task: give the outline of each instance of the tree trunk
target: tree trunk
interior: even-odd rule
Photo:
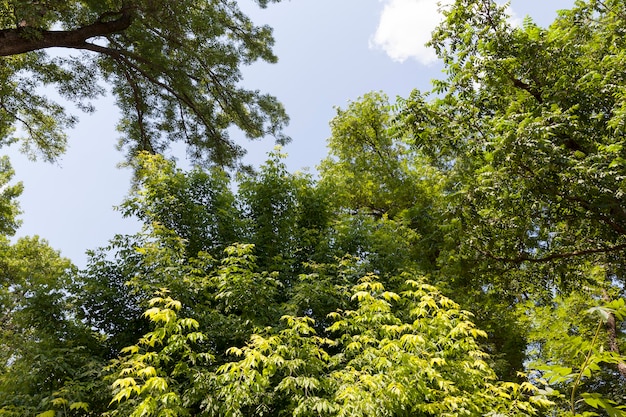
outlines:
[[[609,312],[607,320],[605,325],[607,330],[609,343],[609,347],[610,351],[616,353],[617,355],[621,355],[620,352],[617,335],[617,327],[615,315]],[[622,377],[626,379],[626,363],[622,361],[617,364],[618,371]],[[607,292],[603,290],[603,298],[605,302],[611,302],[610,298]]]

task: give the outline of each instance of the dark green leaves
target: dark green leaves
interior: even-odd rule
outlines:
[[[288,140],[280,131],[288,117],[274,97],[241,87],[240,67],[259,60],[274,62],[276,58],[271,51],[273,40],[270,27],[257,27],[239,9],[235,2],[186,1],[178,2],[136,0],[131,2],[25,2],[7,2],[0,7],[2,40],[0,46],[3,99],[0,105],[0,140],[10,140],[13,126],[24,130],[27,148],[49,160],[57,158],[65,148],[66,129],[74,124],[76,118],[67,115],[63,107],[47,99],[42,93],[41,86],[54,86],[64,96],[85,109],[92,109],[84,100],[96,99],[104,90],[96,84],[104,79],[110,86],[123,115],[118,128],[124,133],[119,143],[131,158],[142,150],[154,153],[165,151],[173,140],[187,144],[190,156],[197,162],[234,166],[245,150],[230,140],[227,130],[234,125],[251,138],[273,135],[280,144]],[[84,54],[51,57],[43,50],[56,47],[67,48]],[[60,25],[62,31],[50,31]],[[269,1],[259,1],[262,7]]]

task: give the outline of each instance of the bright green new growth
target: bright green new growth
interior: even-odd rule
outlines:
[[[311,317],[283,316],[281,329],[266,328],[261,334],[253,334],[246,346],[230,348],[227,353],[242,359],[222,364],[214,373],[205,369],[189,381],[188,391],[203,399],[203,414],[219,416],[243,416],[284,414],[298,416],[436,415],[440,416],[533,415],[537,409],[551,404],[543,395],[535,395],[536,388],[529,384],[498,383],[477,341],[487,335],[476,328],[470,320],[470,315],[432,286],[420,281],[407,280],[401,293],[387,291],[374,275],[368,275],[352,289],[351,301],[356,308],[332,313],[327,337],[318,336]],[[112,401],[120,403],[128,415],[190,415],[190,410],[179,407],[188,401],[171,388],[166,376],[175,377],[179,375],[178,367],[189,373],[188,361],[195,366],[196,352],[188,351],[189,341],[203,340],[200,332],[180,333],[191,326],[196,328],[197,322],[190,319],[177,319],[176,312],[181,305],[171,299],[155,298],[150,303],[165,304],[164,308],[153,307],[145,313],[157,328],[141,339],[140,345],[125,349],[126,358],[115,365],[119,376],[113,383],[116,394]],[[170,373],[172,355],[181,349],[187,352]],[[144,353],[142,346],[155,347],[159,348],[152,353]],[[129,401],[136,396],[142,401]]]
[[[166,290],[161,290],[157,296],[148,302],[152,307],[143,314],[155,325],[155,329],[142,337],[137,344],[123,349],[122,356],[111,364],[110,368],[117,371],[117,378],[111,385],[114,395],[110,404],[116,404],[117,410],[110,415],[121,415],[134,417],[147,416],[178,416],[189,415],[185,408],[184,395],[188,388],[187,384],[193,384],[196,378],[202,375],[203,369],[213,359],[211,354],[197,351],[194,347],[200,345],[205,339],[196,320],[189,318],[179,318],[178,314],[182,305],[168,296]]]

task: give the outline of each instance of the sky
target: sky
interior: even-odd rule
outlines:
[[[428,90],[432,79],[442,77],[441,66],[433,51],[423,46],[440,18],[436,0],[285,0],[261,10],[249,0],[240,1],[242,9],[258,24],[267,24],[273,27],[276,41],[274,50],[279,59],[277,64],[258,63],[243,69],[245,86],[275,95],[285,106],[292,121],[285,131],[293,141],[282,150],[288,154],[287,164],[290,170],[313,169],[326,155],[326,141],[330,134],[329,123],[336,112],[336,106],[343,107],[369,91],[382,91],[392,98],[406,96],[414,89]],[[0,150],[0,154],[8,154],[16,172],[15,180],[23,182],[25,190],[20,199],[22,226],[15,237],[39,235],[81,268],[87,263],[86,251],[103,246],[116,234],[135,233],[141,226],[132,219],[125,219],[113,208],[122,202],[129,190],[131,171],[116,167],[125,158],[115,147],[119,134],[115,128],[119,117],[111,96],[96,101],[97,111],[93,114],[78,114],[80,122],[69,134],[69,150],[59,161],[53,164],[28,160],[15,146]],[[556,10],[570,7],[575,0],[512,0],[511,5],[514,22],[529,14],[540,25],[546,26],[556,17]],[[245,143],[248,153],[244,161],[259,166],[274,145],[271,139]]]

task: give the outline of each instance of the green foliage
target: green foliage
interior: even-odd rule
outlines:
[[[136,179],[134,193],[119,208],[124,216],[134,216],[145,224],[158,223],[164,227],[171,230],[184,240],[188,256],[195,256],[202,251],[215,254],[220,252],[242,235],[242,226],[239,219],[239,213],[234,196],[229,188],[230,182],[225,172],[218,168],[205,172],[197,168],[188,173],[183,172],[172,163],[161,157],[155,157],[145,152],[137,156],[135,163]]]
[[[103,363],[98,357],[98,341],[83,324],[75,319],[75,309],[67,293],[70,283],[70,263],[49,247],[46,242],[36,237],[19,239],[15,244],[10,244],[4,237],[0,241],[0,268],[3,272],[0,281],[0,380],[0,415],[33,415],[55,409],[64,415],[77,415],[76,404],[85,404],[90,411],[102,407],[102,396],[104,385],[98,377]]]
[[[277,279],[277,273],[255,273],[256,266],[255,257],[252,253],[253,245],[233,245],[226,249],[226,257],[222,260],[222,264],[217,273],[216,280],[216,293],[215,297],[224,312],[228,314],[235,311],[243,320],[261,324],[269,323],[275,314],[276,308],[275,304],[280,283]]]
[[[617,293],[623,289],[625,273],[626,219],[623,202],[625,180],[623,118],[623,74],[617,70],[624,59],[624,2],[577,1],[573,9],[561,12],[551,26],[543,29],[527,18],[520,27],[510,24],[505,8],[493,1],[458,0],[446,9],[444,22],[435,30],[431,43],[445,63],[445,79],[433,82],[433,90],[425,94],[416,91],[400,102],[397,128],[430,165],[444,175],[442,228],[443,240],[438,259],[446,290],[460,294],[457,301],[478,314],[478,324],[496,336],[489,339],[497,354],[508,352],[506,360],[511,366],[504,374],[520,371],[527,344],[525,330],[512,313],[512,307],[526,300],[538,311],[556,301],[553,296],[590,286]],[[601,266],[607,276],[599,280],[590,270]],[[517,347],[507,346],[498,339],[504,334],[508,340],[518,340]],[[623,339],[623,326],[615,329],[615,339]],[[623,400],[618,389],[609,396],[618,402]],[[616,387],[605,374],[597,380]],[[563,350],[566,343],[554,341]],[[621,342],[611,343],[619,350]]]
[[[134,417],[145,416],[186,416],[191,415],[186,407],[188,400],[186,396],[190,385],[206,371],[204,365],[212,361],[212,354],[205,352],[199,352],[195,347],[205,339],[205,335],[199,330],[199,322],[190,318],[179,318],[177,313],[181,308],[181,303],[167,296],[167,291],[162,291],[150,301],[151,308],[143,314],[155,325],[154,330],[144,335],[137,344],[126,348],[122,352],[122,357],[111,364],[110,368],[115,371],[112,387],[114,394],[111,403],[118,407],[109,415],[121,415]]]
[[[253,244],[233,244],[216,254],[217,259],[205,252],[200,252],[190,257],[188,241],[158,223],[151,223],[143,232],[128,238],[119,237],[110,248],[93,254],[88,270],[81,274],[75,295],[83,307],[82,317],[95,328],[107,336],[105,342],[112,356],[116,356],[123,347],[129,344],[146,331],[146,322],[138,317],[145,308],[154,291],[166,287],[171,291],[171,295],[185,305],[184,313],[200,323],[212,346],[219,353],[223,353],[228,347],[242,343],[248,337],[254,326],[264,326],[275,321],[279,315],[279,296],[282,286],[277,273],[259,270]],[[106,258],[113,253],[113,259]]]
[[[415,131],[405,129],[414,114],[408,113],[409,103],[419,100],[418,95],[391,105],[385,95],[378,93],[370,93],[337,113],[331,124],[333,134],[329,141],[330,156],[322,162],[320,185],[333,190],[337,207],[336,221],[333,226],[331,242],[338,254],[348,253],[359,258],[364,272],[375,271],[385,283],[402,271],[415,269],[432,274],[445,291],[465,307],[475,312],[477,323],[490,334],[484,346],[492,355],[489,360],[500,377],[515,381],[517,372],[523,369],[525,343],[522,330],[508,306],[516,300],[512,297],[502,297],[501,286],[493,284],[500,276],[487,278],[492,290],[486,291],[485,276],[474,274],[473,269],[458,252],[468,243],[460,240],[462,235],[456,211],[460,196],[449,187],[456,179],[449,172],[453,165],[431,160],[426,148],[415,146]],[[435,114],[420,115],[430,123],[436,123]],[[436,107],[422,102],[429,112]],[[493,269],[494,263],[490,262],[486,266]],[[447,125],[436,125],[443,130]]]
[[[246,347],[230,349],[230,353],[243,359],[222,365],[218,370],[215,383],[216,393],[209,396],[209,409],[213,415],[237,416],[270,414],[359,416],[372,415],[478,415],[505,413],[520,415],[532,414],[538,405],[548,405],[549,401],[533,395],[534,389],[531,385],[499,384],[495,382],[495,375],[486,362],[477,339],[486,336],[471,323],[469,313],[462,311],[456,303],[441,295],[436,288],[423,282],[408,280],[403,291],[398,293],[387,291],[375,276],[367,276],[353,288],[351,298],[356,308],[331,313],[330,337],[317,336],[312,318],[285,316],[283,330],[268,329],[262,334],[254,335]]]
[[[173,140],[188,144],[189,154],[199,162],[211,162],[232,166],[245,150],[229,139],[228,129],[234,125],[252,139],[272,134],[280,143],[288,140],[280,131],[288,119],[282,106],[274,97],[240,87],[240,67],[261,60],[275,62],[271,29],[266,26],[256,26],[240,11],[236,2],[196,0],[171,2],[146,0],[123,1],[54,1],[36,2],[11,0],[0,3],[0,29],[3,39],[0,43],[0,92],[3,98],[0,108],[0,140],[6,143],[16,140],[15,127],[20,127],[24,150],[34,157],[38,153],[47,160],[54,160],[65,150],[66,130],[75,124],[77,117],[67,114],[64,107],[43,95],[39,86],[53,86],[63,98],[75,103],[83,110],[93,112],[94,108],[89,102],[104,93],[103,80],[110,87],[122,114],[118,127],[123,133],[119,144],[131,158],[140,151],[163,152]],[[48,55],[44,49],[53,47],[68,48],[71,54]],[[263,7],[276,0],[258,0],[258,4]]]
[[[146,300],[150,298],[148,293],[130,285],[129,280],[137,271],[141,256],[132,249],[121,250],[110,258],[105,251],[91,252],[85,270],[79,272],[76,276],[71,291],[75,298],[75,303],[81,306],[77,313],[80,320],[103,336],[101,346],[104,352],[104,358],[108,360],[117,357],[121,349],[136,342],[138,335],[145,334],[148,330],[148,323],[141,315],[144,310]],[[126,243],[125,248],[132,248],[134,243],[131,239],[124,239],[119,235],[111,245],[121,247],[120,240]]]
[[[270,270],[277,270],[292,275],[297,275],[302,262],[314,261],[323,262],[327,259],[324,253],[325,235],[332,217],[328,191],[315,186],[311,175],[299,172],[291,175],[287,170],[283,159],[287,156],[278,148],[269,154],[268,160],[261,167],[259,172],[248,175],[242,175],[239,180],[240,200],[247,228],[248,241],[254,244],[259,257],[259,265]]]
[[[445,62],[446,79],[434,82],[431,93],[416,92],[392,105],[383,93],[369,93],[340,110],[330,124],[329,155],[321,164],[319,182],[311,174],[288,173],[280,149],[273,151],[264,165],[231,178],[221,168],[181,170],[157,153],[171,140],[185,140],[197,158],[232,164],[241,151],[228,140],[225,131],[233,123],[253,137],[275,132],[286,119],[273,99],[237,88],[239,66],[260,59],[272,60],[270,29],[254,27],[233,2],[138,2],[31,2],[19,10],[13,0],[0,5],[3,37],[18,40],[0,49],[39,45],[50,25],[62,24],[66,33],[98,22],[112,30],[100,46],[87,42],[81,47],[101,55],[92,65],[82,58],[50,58],[42,51],[6,55],[1,68],[0,136],[7,141],[20,120],[36,146],[50,159],[63,150],[60,128],[74,123],[61,108],[34,93],[35,84],[56,84],[64,95],[79,101],[98,95],[97,78],[85,78],[92,68],[111,82],[123,114],[122,126],[137,178],[120,211],[143,222],[141,233],[113,238],[109,246],[92,252],[87,269],[79,272],[38,239],[0,240],[0,328],[0,415],[239,416],[419,416],[539,415],[562,416],[624,415],[626,238],[623,67],[626,8],[619,0],[578,1],[571,11],[563,11],[549,28],[540,28],[527,18],[521,28],[510,25],[503,7],[486,0],[455,0],[430,42]],[[0,233],[15,231],[19,185],[10,186],[12,171],[4,159],[0,164]]]
[[[337,114],[331,122],[331,136],[328,143],[329,155],[320,165],[321,187],[333,190],[336,205],[350,214],[340,217],[341,221],[335,226],[336,231],[345,228],[354,231],[364,228],[360,225],[373,222],[355,213],[361,213],[382,221],[374,223],[378,227],[395,229],[413,248],[411,257],[425,269],[432,269],[436,260],[441,237],[438,230],[439,208],[443,181],[437,170],[431,168],[419,153],[410,147],[405,137],[400,134],[394,124],[395,115],[386,95],[379,93],[370,93],[351,103],[344,109],[337,109]],[[386,232],[378,233],[381,240],[374,248],[362,244],[361,252],[383,255],[386,247],[391,254],[398,247],[391,242],[393,233],[389,229],[386,240],[382,235]],[[357,241],[368,239],[360,235]],[[380,265],[380,272],[388,269]]]
[[[611,416],[624,416],[626,408],[615,402],[624,400],[623,381],[618,372],[618,366],[624,366],[626,357],[610,348],[610,335],[606,330],[615,331],[608,326],[620,327],[626,317],[626,305],[623,297],[602,305],[599,298],[590,292],[584,293],[573,293],[566,298],[558,297],[553,305],[539,308],[525,305],[525,313],[528,318],[530,332],[529,337],[530,346],[534,347],[530,354],[531,363],[527,366],[536,374],[537,383],[545,386],[544,391],[552,396],[560,405],[560,415],[594,415],[591,408],[602,410]]]
[[[520,28],[508,24],[503,8],[490,1],[458,0],[447,14],[445,21],[435,33],[432,42],[445,62],[448,77],[435,85],[434,91],[440,96],[427,103],[418,93],[406,101],[404,121],[414,136],[414,144],[438,164],[446,160],[453,214],[462,223],[461,255],[475,262],[539,265],[551,264],[549,274],[539,266],[526,277],[543,286],[548,279],[553,284],[565,286],[582,280],[576,273],[576,263],[568,263],[570,258],[605,254],[616,267],[623,264],[626,213],[622,203],[624,191],[624,135],[620,128],[624,104],[621,90],[624,77],[615,69],[625,57],[621,39],[624,5],[619,2],[579,2],[571,11],[563,11],[549,29],[540,28],[528,19]],[[616,271],[620,281],[624,273]]]
[[[183,172],[162,157],[143,154],[138,158],[136,187],[121,207],[122,214],[136,216],[145,223],[144,231],[133,237],[117,237],[110,246],[94,253],[90,269],[84,279],[86,288],[93,287],[102,279],[99,291],[110,293],[111,288],[119,288],[121,298],[125,281],[132,282],[146,300],[151,292],[161,287],[168,287],[174,296],[186,305],[195,305],[202,299],[212,299],[210,310],[218,305],[229,304],[228,311],[253,317],[257,311],[261,319],[277,309],[264,300],[279,304],[291,296],[292,287],[300,274],[310,272],[304,263],[333,261],[332,250],[328,248],[329,228],[332,214],[327,191],[315,186],[309,175],[288,173],[279,152],[274,152],[259,172],[240,176],[236,186],[238,193],[231,192],[232,183],[221,170]],[[214,276],[229,268],[240,268],[242,283],[236,294],[222,291],[220,280]],[[264,299],[255,298],[246,293],[251,279],[261,286],[255,294]],[[243,257],[234,257],[234,251],[246,250],[245,264],[229,264],[231,258],[240,263]],[[102,310],[95,299],[89,302],[98,312]],[[261,290],[263,282],[270,283],[267,292]],[[137,303],[127,296],[130,305]],[[242,308],[242,301],[246,301],[247,309]],[[212,290],[221,294],[218,300]],[[110,306],[112,312],[120,306]],[[96,321],[100,315],[91,314]],[[254,298],[256,303],[247,304]]]
[[[20,212],[18,204],[15,200],[21,193],[23,188],[21,183],[11,185],[10,182],[14,175],[14,171],[11,166],[7,156],[0,158],[0,236],[4,236],[13,235],[19,225],[19,220],[15,219]]]

